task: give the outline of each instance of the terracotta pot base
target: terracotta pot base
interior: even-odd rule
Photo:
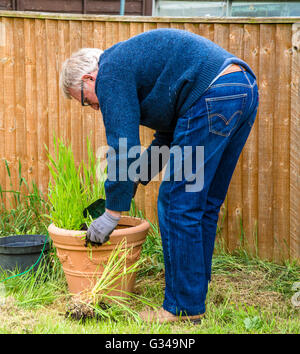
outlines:
[[[144,242],[150,226],[148,222],[142,219],[125,216],[122,216],[117,227],[110,236],[110,244],[105,244],[101,246],[89,248],[85,247],[85,231],[66,230],[59,228],[52,224],[48,227],[49,234],[57,250],[57,254],[62,265],[68,285],[69,290],[71,294],[79,294],[92,288],[102,273],[111,253],[124,238],[126,239],[127,247],[132,249],[126,263],[127,268],[135,263],[139,258],[142,245]],[[136,277],[134,273],[129,276],[122,277],[115,290],[110,293],[113,295],[120,295],[123,291],[128,292],[133,292]]]

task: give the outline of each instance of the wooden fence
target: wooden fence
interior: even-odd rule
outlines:
[[[141,32],[163,27],[184,29],[206,37],[248,62],[257,75],[260,89],[260,104],[258,117],[241,156],[220,214],[219,224],[222,230],[222,236],[229,250],[233,250],[242,243],[249,251],[263,258],[279,261],[283,259],[300,259],[300,85],[299,81],[300,63],[300,18],[292,19],[269,18],[245,19],[234,18],[222,19],[193,18],[121,17],[10,12],[0,12],[0,108],[0,185],[10,188],[3,160],[8,160],[14,180],[18,174],[18,159],[22,162],[24,177],[29,181],[34,180],[42,191],[46,192],[49,175],[44,144],[53,149],[53,133],[73,144],[76,161],[86,158],[86,138],[90,138],[95,150],[106,143],[101,115],[88,108],[84,109],[76,102],[65,99],[59,90],[58,80],[61,63],[80,47],[96,47],[104,49],[119,41],[125,40]],[[147,188],[141,187],[137,195],[137,203],[149,219],[156,220],[156,201],[160,181],[152,181]],[[153,131],[147,128],[141,128],[142,145],[146,146],[152,141]]]

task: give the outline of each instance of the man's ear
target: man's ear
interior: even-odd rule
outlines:
[[[86,82],[86,81],[91,80],[91,81],[95,81],[97,76],[97,72],[91,72],[93,73],[85,74],[82,76],[82,80]]]

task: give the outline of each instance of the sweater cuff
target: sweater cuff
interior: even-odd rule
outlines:
[[[111,198],[108,196],[106,196],[106,200],[105,205],[106,209],[110,209],[109,210],[122,212],[123,211],[129,211],[131,206],[131,202],[132,198],[130,196],[126,195],[119,196],[121,197],[117,199]]]

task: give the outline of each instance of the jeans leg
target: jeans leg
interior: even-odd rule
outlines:
[[[170,180],[164,180],[161,184],[158,199],[158,215],[164,253],[165,269],[165,299],[163,305],[164,309],[174,314],[185,313],[189,315],[197,315],[205,312],[205,305],[208,283],[206,272],[202,225],[202,221],[205,210],[209,186],[227,143],[227,139],[220,135],[208,138],[208,121],[206,115],[206,109],[204,104],[203,109],[204,117],[198,110],[195,117],[183,118],[176,127],[172,146],[181,147],[183,151],[186,146],[192,147],[192,161],[196,161],[198,145],[206,147],[206,154],[204,160],[206,174],[205,175],[203,189],[191,192],[186,191],[187,186],[193,184],[183,176],[182,180],[177,181],[174,177],[174,170],[179,171],[179,167],[171,157],[169,161]],[[181,170],[184,170],[185,155],[183,153]],[[201,160],[197,165],[204,164]]]
[[[159,193],[158,204],[158,215],[164,255],[165,269],[165,297],[163,305],[164,309],[176,315],[182,314],[193,315],[199,314],[205,312],[205,301],[207,289],[207,282],[205,268],[201,226],[200,222],[203,212],[199,208],[198,198],[194,194],[194,200],[187,203],[182,198],[182,204],[178,205],[178,200],[184,195],[181,191],[183,186],[176,182],[168,181],[164,181],[161,185]]]
[[[196,156],[195,152],[196,146],[203,146],[205,150],[204,165],[204,184],[201,191],[187,192],[185,187],[191,182],[183,177],[180,181],[174,180],[174,161],[170,159],[170,181],[163,181],[160,188],[158,200],[158,216],[164,252],[166,285],[165,292],[164,309],[174,314],[184,313],[188,315],[195,315],[205,312],[205,302],[211,269],[211,262],[219,210],[222,203],[225,198],[232,175],[240,154],[249,134],[253,118],[249,118],[248,112],[253,103],[252,88],[248,87],[243,75],[235,74],[237,79],[242,81],[242,86],[228,84],[218,85],[202,96],[198,103],[183,117],[178,119],[171,147],[178,146],[182,149],[190,145],[193,149],[193,162]],[[184,165],[184,159],[180,162]]]
[[[207,199],[206,209],[203,217],[202,228],[204,243],[205,262],[208,282],[211,280],[211,267],[218,219],[220,208],[225,199],[230,182],[240,155],[251,130],[251,126],[249,125],[249,121],[253,122],[256,115],[256,111],[250,116],[250,120],[245,120],[243,124],[239,128],[232,137],[228,145],[225,149],[209,189]]]
[[[170,224],[168,211],[169,209],[169,189],[170,185],[166,182],[162,182],[160,186],[158,199],[157,202],[157,210],[158,216],[159,226],[162,242],[164,260],[165,270],[165,301],[170,304],[172,304],[172,308],[175,307],[176,300],[174,299],[173,290],[172,265],[171,261],[170,246]]]

